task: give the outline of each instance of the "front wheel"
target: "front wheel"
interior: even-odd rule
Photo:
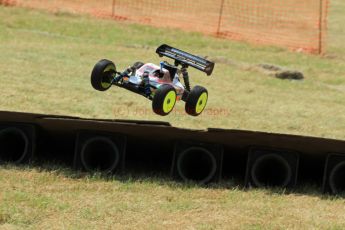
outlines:
[[[164,85],[159,88],[156,91],[152,101],[152,108],[153,110],[156,114],[164,116],[169,114],[173,109],[175,105],[176,101],[176,91],[174,87],[170,85]]]
[[[186,113],[193,116],[197,116],[200,115],[206,106],[208,98],[208,92],[205,87],[199,86],[195,86],[190,92],[188,96],[186,101],[185,108]]]
[[[110,88],[112,84],[112,81],[116,74],[116,68],[115,64],[111,61],[104,59],[103,59],[98,62],[97,62],[92,71],[91,76],[91,83],[94,89],[101,91],[104,91]]]

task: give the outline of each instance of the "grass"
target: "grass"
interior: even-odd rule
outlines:
[[[191,185],[184,185],[162,178],[144,178],[134,179],[130,177],[117,177],[109,181],[103,180],[98,177],[76,175],[67,169],[47,170],[43,168],[20,168],[12,166],[7,166],[0,170],[0,183],[4,189],[0,194],[0,227],[8,228],[43,229],[49,228],[58,229],[164,229],[285,229],[341,229],[345,224],[345,208],[343,199],[331,198],[311,193],[307,195],[283,193],[284,191],[255,190],[247,191],[234,187],[218,187],[202,188]]]
[[[168,121],[175,126],[191,128],[223,127],[318,136],[345,139],[344,75],[345,71],[345,30],[342,24],[345,18],[345,3],[340,0],[334,0],[331,5],[328,50],[324,57],[289,52],[281,48],[257,46],[173,30],[161,29],[67,14],[52,14],[24,9],[0,7],[0,60],[1,110],[9,110],[79,116],[97,118],[139,119]],[[205,188],[177,184],[164,178],[134,179],[130,177],[105,180],[96,176],[78,176],[66,169],[45,170],[35,167],[22,168],[9,166],[0,168],[0,229],[41,229],[45,228],[90,229],[98,228],[197,229],[341,229],[345,227],[344,200],[339,198],[329,198],[314,192],[309,186],[303,194],[280,191],[260,190],[243,191],[235,186],[225,186]],[[198,118],[185,116],[181,102],[173,113],[165,118],[152,114],[150,101],[126,91],[115,88],[103,93],[97,92],[91,88],[89,78],[90,72],[95,62],[102,58],[108,58],[115,61],[120,70],[138,60],[154,62],[160,61],[154,53],[155,48],[163,42],[194,53],[208,55],[212,58],[228,60],[237,64],[217,63],[214,75],[209,78],[194,70],[190,70],[193,83],[207,86],[210,96],[207,110]],[[263,63],[268,63],[302,71],[307,79],[303,81],[287,81],[274,78],[252,68],[242,68]]]
[[[327,55],[322,57],[290,52],[281,48],[257,46],[209,37],[196,33],[189,33],[173,30],[162,29],[65,14],[52,14],[13,8],[1,8],[0,16],[7,19],[0,22],[0,68],[2,91],[0,102],[3,110],[9,110],[81,116],[83,117],[158,120],[171,122],[175,126],[193,128],[222,127],[309,135],[344,139],[345,109],[343,105],[345,85],[344,75],[345,69],[344,61],[345,57],[343,39],[345,32],[338,22],[345,15],[338,9],[345,9],[342,2],[334,0],[330,21],[329,46]],[[163,117],[152,114],[151,103],[144,98],[121,89],[115,88],[103,93],[92,89],[89,78],[92,67],[100,58],[107,58],[115,61],[119,69],[123,69],[137,60],[159,62],[159,58],[154,53],[156,47],[164,42],[194,53],[208,55],[212,58],[222,58],[240,64],[235,66],[221,63],[217,63],[213,76],[207,77],[195,70],[191,70],[192,83],[207,86],[210,96],[207,109],[203,115],[197,118],[185,115],[183,103],[179,103],[171,116]],[[239,68],[242,64],[246,66],[254,66],[263,63],[268,63],[302,71],[307,78],[303,81],[285,81],[268,76],[251,68]]]

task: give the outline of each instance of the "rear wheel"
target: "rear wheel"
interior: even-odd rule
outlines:
[[[116,74],[116,68],[115,64],[111,61],[109,60],[103,59],[98,62],[97,62],[92,71],[91,76],[91,83],[94,89],[101,91],[104,91],[110,88],[112,84],[111,83]]]
[[[205,87],[199,86],[195,86],[191,91],[188,96],[186,101],[185,108],[186,113],[193,116],[197,116],[201,114],[206,106],[208,98],[208,92]]]
[[[169,114],[173,109],[175,105],[176,101],[176,91],[174,87],[170,85],[164,85],[159,88],[156,91],[152,101],[152,108],[153,110],[156,114],[164,116]]]

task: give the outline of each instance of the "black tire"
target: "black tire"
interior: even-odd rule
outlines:
[[[152,103],[152,108],[155,113],[162,116],[168,115],[173,109],[175,105],[176,101],[176,91],[174,87],[170,85],[163,85],[157,89],[153,98]]]
[[[116,73],[116,68],[115,64],[111,61],[106,59],[103,59],[98,62],[97,62],[92,71],[91,76],[91,84],[93,88],[100,91],[104,91],[110,88],[111,86],[111,82],[114,77]]]
[[[188,96],[186,101],[185,108],[186,113],[193,116],[197,116],[200,115],[206,106],[208,97],[208,93],[207,89],[201,86],[195,86],[190,92]]]

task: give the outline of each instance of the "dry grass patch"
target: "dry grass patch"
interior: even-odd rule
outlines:
[[[0,183],[2,184],[0,210],[2,221],[1,225],[23,228],[36,229],[50,228],[59,229],[63,228],[72,229],[131,229],[135,228],[146,229],[159,229],[163,228],[174,229],[246,229],[250,228],[259,229],[295,229],[326,228],[333,229],[345,225],[345,207],[343,199],[332,198],[316,193],[302,195],[298,193],[286,193],[281,190],[255,190],[247,191],[234,187],[227,188],[217,186],[208,188],[204,188],[193,185],[182,185],[164,178],[146,178],[119,177],[107,180],[94,176],[81,176],[66,169],[61,169],[57,171],[48,171],[37,168],[15,168],[11,165],[0,170]]]
[[[10,110],[101,118],[158,120],[171,122],[174,126],[194,128],[219,127],[311,135],[345,139],[345,118],[344,95],[345,84],[344,45],[345,31],[343,26],[345,6],[341,0],[334,0],[331,7],[329,52],[325,58],[295,53],[272,47],[260,47],[212,38],[193,33],[124,24],[118,22],[61,14],[54,15],[38,11],[31,11],[24,9],[0,7],[0,42],[0,60],[1,110]],[[214,186],[207,188],[178,184],[165,178],[115,178],[109,181],[97,176],[82,176],[63,169],[45,170],[38,168],[19,168],[1,166],[0,171],[0,229],[153,229],[345,229],[345,200],[340,198],[330,198],[315,192],[315,188],[309,187],[301,193],[287,193],[283,191],[261,190],[245,191],[232,186]],[[151,111],[151,103],[144,98],[120,89],[114,89],[104,93],[96,92],[91,88],[89,76],[94,63],[102,58],[114,59],[120,70],[138,60],[160,62],[153,49],[164,42],[194,53],[206,54],[212,57],[222,57],[252,66],[262,63],[269,63],[302,71],[307,79],[303,81],[285,81],[269,77],[263,73],[218,63],[213,76],[208,78],[191,69],[193,83],[207,86],[210,94],[209,104],[204,114],[197,118],[185,116],[182,104],[177,105],[176,112],[166,117],[155,116]]]

